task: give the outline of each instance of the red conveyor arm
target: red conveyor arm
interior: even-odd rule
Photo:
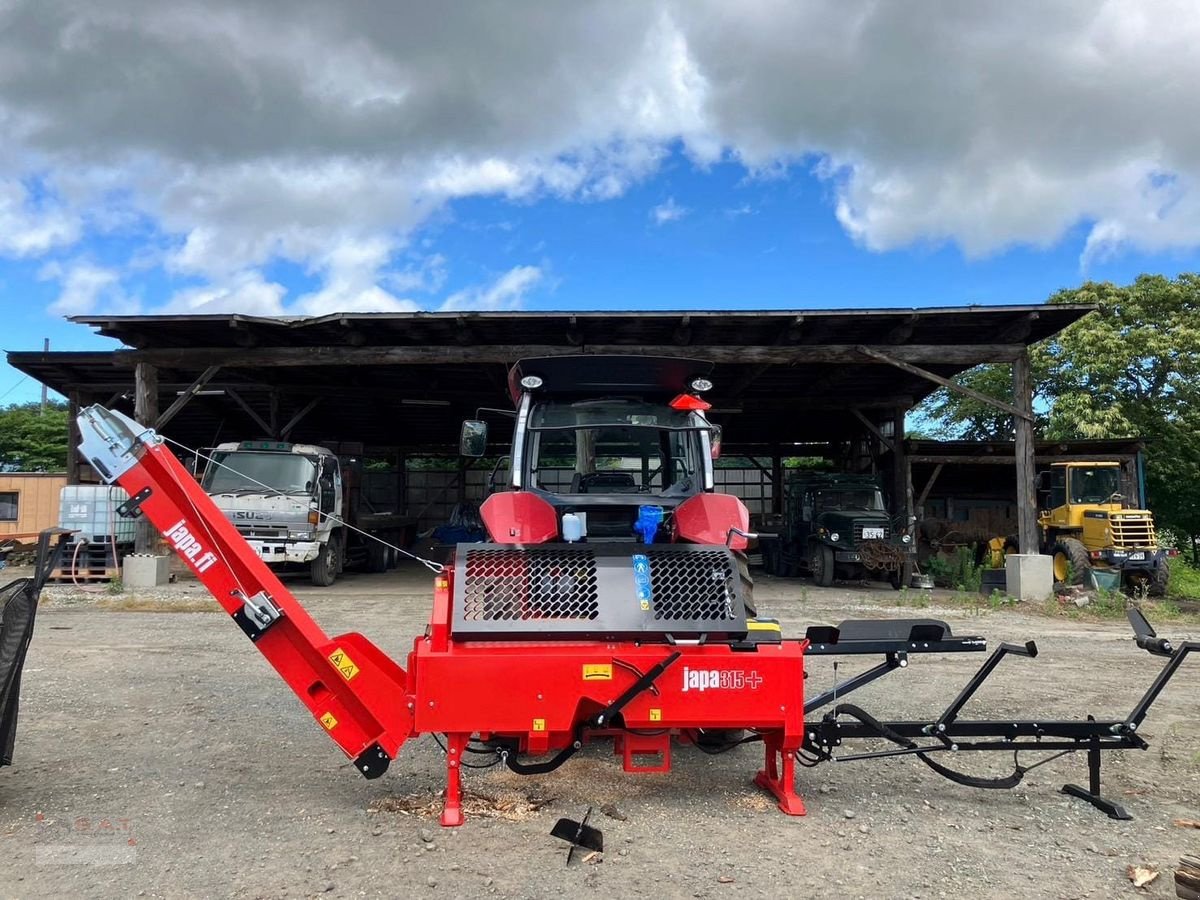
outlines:
[[[122,414],[94,405],[79,412],[80,452],[107,483],[117,483],[130,494],[129,505],[144,514],[248,636],[331,737],[368,779],[382,774],[414,728],[406,672],[365,637],[354,632],[330,639],[258,556],[156,434]]]

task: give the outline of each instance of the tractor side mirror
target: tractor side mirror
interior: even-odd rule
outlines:
[[[719,459],[721,454],[721,445],[723,433],[722,425],[710,425],[710,455],[713,460]]]
[[[468,457],[478,458],[483,456],[486,450],[487,442],[488,425],[485,421],[477,420],[465,420],[462,425],[460,436],[460,455]]]

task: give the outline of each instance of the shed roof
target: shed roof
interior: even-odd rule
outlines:
[[[72,318],[131,348],[105,352],[9,352],[9,364],[65,394],[77,392],[88,402],[131,403],[135,366],[139,361],[156,364],[164,408],[211,366],[221,367],[171,423],[167,432],[186,444],[260,435],[257,419],[282,423],[317,400],[292,433],[293,440],[357,440],[372,446],[446,450],[455,443],[458,421],[482,405],[506,405],[506,367],[524,357],[579,353],[678,355],[714,361],[713,419],[725,423],[728,448],[846,438],[862,428],[849,409],[874,410],[913,405],[937,388],[931,381],[866,355],[858,348],[867,347],[949,378],[979,363],[1013,360],[1026,346],[1052,336],[1093,309],[1087,305],[1019,305],[916,309],[561,312],[350,313],[308,318],[268,318],[233,315],[149,316],[84,316]]]

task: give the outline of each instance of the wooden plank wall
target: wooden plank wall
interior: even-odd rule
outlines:
[[[16,521],[0,521],[0,535],[34,533],[58,524],[61,489],[67,484],[67,476],[63,473],[0,473],[0,493],[16,492],[18,496],[18,516]]]

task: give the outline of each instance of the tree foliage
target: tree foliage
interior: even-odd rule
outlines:
[[[1188,536],[1200,536],[1200,274],[1184,274],[1175,279],[1145,274],[1127,286],[1089,282],[1078,288],[1059,291],[1048,299],[1049,304],[1076,303],[1096,304],[1097,310],[1031,351],[1039,435],[1053,440],[1138,437],[1147,439],[1147,494],[1160,523]],[[944,390],[932,395],[919,413],[939,437],[1006,441],[1013,437],[1012,418],[978,401]],[[1008,366],[982,366],[963,374],[958,381],[997,398],[1012,400],[1011,374]]]
[[[43,414],[38,403],[14,404],[0,410],[0,471],[26,471],[30,472],[61,471],[66,467],[68,437],[67,406],[61,403],[50,403]]]

